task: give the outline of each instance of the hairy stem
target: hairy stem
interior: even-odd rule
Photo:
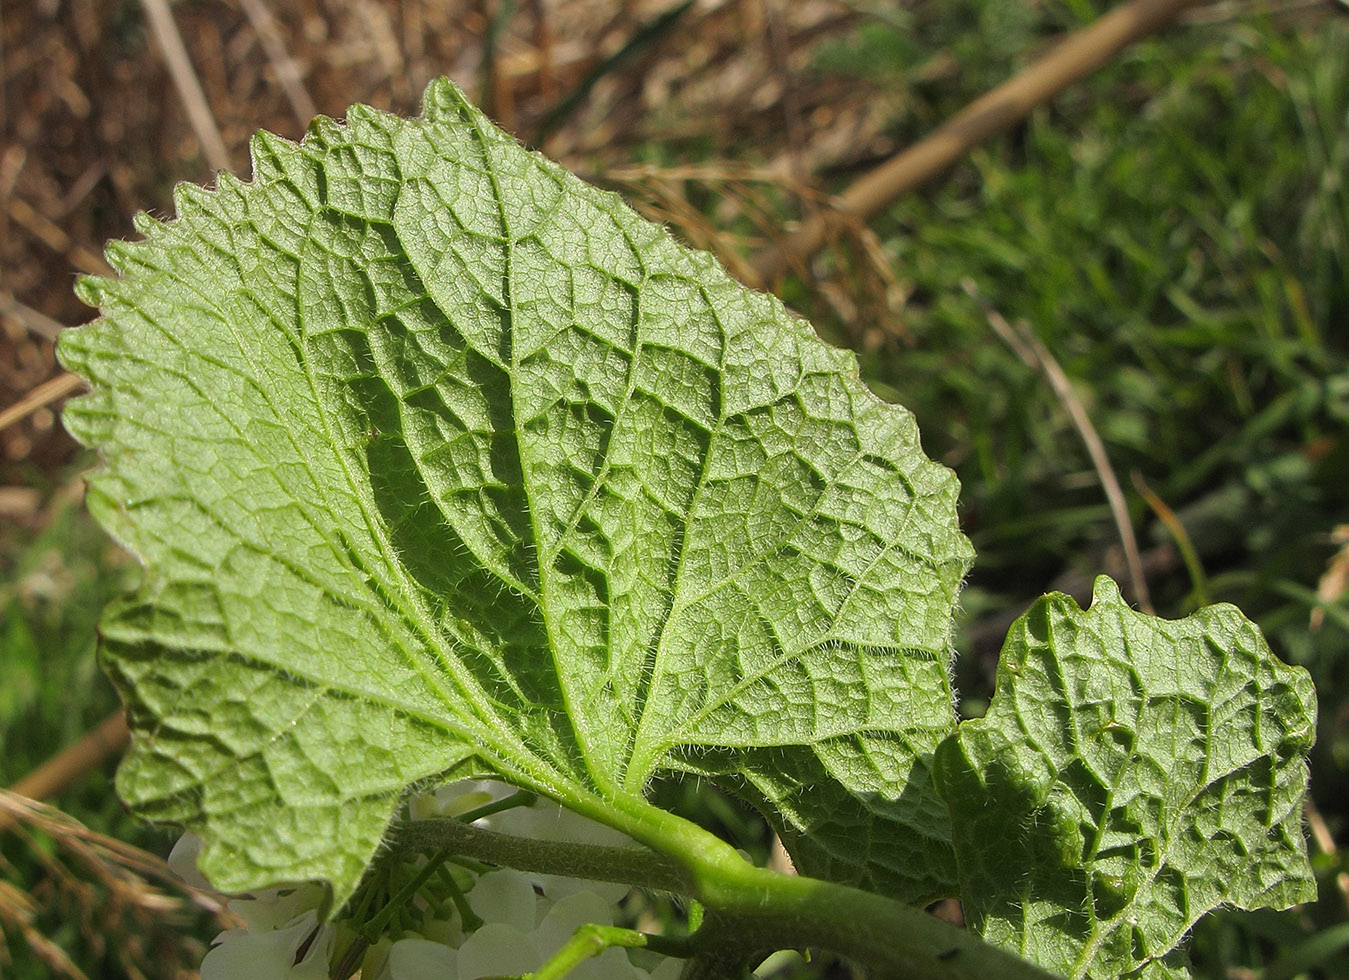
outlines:
[[[682,869],[670,858],[643,847],[610,847],[578,843],[526,839],[473,826],[453,817],[415,821],[401,827],[396,845],[419,851],[432,851],[443,848],[491,863],[531,872],[629,884],[660,891],[689,893],[689,881]]]
[[[1052,974],[914,907],[848,886],[805,877],[786,875],[753,866],[723,841],[682,818],[639,800],[622,800],[617,809],[607,806],[604,818],[648,846],[617,848],[566,842],[529,840],[474,827],[453,819],[417,821],[400,830],[399,845],[426,850],[443,847],[481,859],[527,871],[625,883],[694,898],[708,908],[708,924],[692,938],[699,950],[734,937],[738,948],[768,951],[812,947],[839,953],[873,968],[875,976],[903,980],[980,980],[989,976],[1013,980],[1049,980]]]

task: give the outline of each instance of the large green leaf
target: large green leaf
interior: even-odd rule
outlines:
[[[1275,659],[1257,628],[1232,606],[1210,606],[1181,621],[1163,621],[1134,612],[1123,603],[1113,582],[1101,577],[1089,611],[1062,594],[1047,595],[1012,626],[1002,657],[995,694],[985,718],[965,723],[937,752],[937,784],[949,804],[966,915],[983,937],[1066,977],[1164,977],[1186,976],[1180,943],[1197,919],[1216,906],[1281,908],[1316,897],[1301,827],[1309,751],[1315,733],[1315,701],[1309,674]]]
[[[497,131],[446,81],[430,85],[421,118],[405,120],[355,106],[344,125],[319,119],[299,146],[260,133],[250,184],[222,174],[216,191],[179,187],[176,221],[141,220],[145,242],[108,247],[121,278],[82,283],[103,318],[62,338],[61,358],[93,386],[65,415],[72,433],[104,454],[89,495],[96,516],[147,565],[144,588],[105,617],[105,662],[128,700],[136,742],[118,777],[121,794],[144,816],[188,824],[208,840],[201,864],[218,886],[235,890],[283,879],[328,878],[340,902],[364,870],[405,787],[460,771],[490,772],[564,802],[635,800],[659,771],[705,771],[770,808],[805,868],[914,899],[954,887],[949,831],[928,774],[932,749],[954,726],[948,677],[951,612],[971,551],[956,525],[954,476],[923,457],[911,415],[876,399],[858,382],[853,356],[828,347],[773,299],[733,283],[716,263]]]

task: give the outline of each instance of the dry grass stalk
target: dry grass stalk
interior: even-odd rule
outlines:
[[[100,253],[104,240],[133,236],[130,216],[141,207],[165,217],[174,181],[201,178],[204,161],[218,169],[258,126],[296,139],[316,108],[336,115],[357,101],[408,114],[429,78],[449,74],[477,96],[496,0],[396,3],[392,0],[340,0],[316,6],[253,0],[232,4],[175,4],[152,0],[126,8],[74,0],[67,4],[18,4],[0,22],[7,59],[0,159],[0,282],[35,318],[6,303],[5,334],[0,336],[0,403],[15,399],[58,371],[49,343],[56,324],[76,324],[91,316],[70,294],[71,268],[108,275]],[[634,159],[637,147],[668,146],[677,160],[684,137],[738,156],[748,146],[777,174],[713,213],[695,199],[667,195],[651,205],[690,240],[711,246],[743,275],[745,255],[775,238],[794,204],[805,214],[824,202],[792,191],[787,181],[810,182],[812,172],[885,152],[878,142],[895,106],[853,81],[806,79],[815,49],[859,23],[861,14],[833,0],[700,0],[672,31],[603,78],[547,147],[566,164],[599,172]],[[528,132],[643,26],[671,7],[672,0],[596,3],[591,0],[520,0],[501,26],[494,57],[499,93],[522,134]],[[0,460],[47,468],[68,463],[74,447],[57,425],[12,428],[0,444]],[[16,470],[0,474],[0,482],[21,480]]]
[[[1011,324],[982,298],[972,280],[967,279],[962,284],[968,294],[983,306],[989,325],[999,337],[1022,361],[1042,375],[1064,408],[1085,447],[1105,493],[1125,557],[1134,600],[1145,613],[1154,614],[1142,561],[1123,491],[1100,436],[1062,367],[1026,323]]]
[[[35,800],[44,800],[56,795],[84,775],[121,753],[130,742],[130,735],[123,712],[119,709],[115,711],[73,745],[55,755],[9,787],[9,792]],[[0,818],[0,832],[5,827],[4,820]]]
[[[222,171],[230,169],[229,156],[218,126],[166,0],[141,0],[157,43],[204,155],[212,169]]]
[[[1333,835],[1312,796],[1308,794],[1305,804],[1305,814],[1313,843],[1317,851],[1341,864],[1340,853]],[[1342,870],[1335,873],[1334,884],[1346,911],[1349,912],[1349,873]]]
[[[295,59],[291,57],[280,34],[276,20],[263,0],[240,0],[241,6],[253,27],[301,127],[306,127],[318,111],[313,100],[305,86]]]
[[[50,317],[20,302],[9,292],[0,289],[0,314],[14,319],[27,331],[46,340],[54,341],[59,333],[64,328],[62,324]]]
[[[55,252],[65,255],[74,267],[83,272],[96,275],[113,275],[113,271],[97,252],[81,244],[73,242],[63,230],[46,216],[35,209],[23,198],[11,196],[7,203],[7,215]]]
[[[1316,594],[1318,601],[1323,604],[1312,609],[1309,620],[1309,629],[1313,632],[1319,631],[1324,623],[1325,615],[1324,604],[1338,602],[1349,589],[1349,523],[1336,526],[1331,534],[1331,541],[1339,547],[1329,560],[1325,571],[1319,579]]]
[[[731,162],[713,162],[704,164],[667,166],[631,165],[606,168],[588,179],[620,190],[631,204],[650,219],[673,226],[689,243],[714,253],[733,274],[743,279],[754,275],[745,255],[778,236],[784,211],[792,209],[814,210],[828,204],[824,195],[808,180],[777,168],[757,167]],[[710,210],[705,203],[694,203],[694,199],[716,202]]]
[[[76,924],[83,950],[97,961],[109,957],[132,978],[186,978],[204,954],[204,945],[191,936],[192,926],[203,914],[215,917],[221,929],[233,924],[221,896],[192,889],[183,883],[160,857],[96,832],[61,811],[7,791],[0,791],[0,819],[23,844],[31,878],[36,873],[37,881],[28,891],[13,885],[20,872],[11,862],[0,859],[7,880],[0,889],[0,958],[12,956],[5,943],[19,938],[57,976],[77,979],[86,977],[69,953],[43,931],[52,920]]]
[[[1114,58],[1124,47],[1164,26],[1198,0],[1129,0],[1068,37],[1027,69],[979,98],[925,139],[901,152],[854,183],[839,197],[842,210],[865,221],[959,160],[981,143],[1016,124],[1033,109]],[[807,219],[793,235],[756,257],[757,282],[770,287],[793,263],[816,253],[828,239],[828,227],[822,215]]]
[[[79,378],[67,372],[57,376],[37,386],[17,403],[0,412],[0,431],[18,422],[45,407],[74,393],[84,387],[84,382]]]
[[[13,962],[7,943],[7,934],[13,932],[22,938],[35,957],[51,971],[53,976],[69,978],[73,980],[89,980],[60,946],[48,939],[35,925],[39,910],[35,897],[5,881],[0,879],[0,965],[8,966]]]

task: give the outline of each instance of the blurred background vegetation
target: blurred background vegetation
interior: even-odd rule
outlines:
[[[1085,413],[1121,486],[1153,607],[1172,618],[1214,601],[1234,602],[1261,625],[1277,653],[1312,672],[1322,704],[1310,826],[1322,900],[1285,913],[1212,915],[1192,938],[1198,976],[1235,979],[1349,976],[1349,883],[1341,851],[1349,809],[1349,6],[1327,0],[1201,3],[863,227],[838,219],[826,247],[774,285],[832,341],[855,348],[871,387],[916,412],[929,454],[955,468],[964,484],[962,519],[980,554],[965,594],[959,672],[966,713],[981,712],[1006,624],[1046,589],[1088,596],[1092,574],[1106,570],[1132,589],[1114,516],[1072,411]],[[810,215],[829,212],[832,195],[1109,8],[1102,0],[409,0],[182,0],[170,9],[221,142],[215,151],[192,121],[140,1],[29,0],[0,7],[0,407],[57,374],[51,336],[92,316],[70,294],[74,273],[103,273],[102,242],[131,235],[136,210],[168,215],[175,181],[210,181],[214,154],[246,172],[248,135],[259,126],[298,139],[312,110],[338,116],[354,101],[409,114],[429,77],[451,75],[505,127],[744,273],[752,256]],[[113,711],[117,700],[95,667],[95,623],[103,603],[135,582],[137,571],[85,516],[79,474],[94,462],[63,434],[53,404],[0,431],[0,784],[9,785]],[[183,898],[147,891],[131,897],[91,871],[57,825],[25,822],[0,838],[0,976],[189,977],[201,947],[150,928],[199,920],[198,943],[214,928]],[[111,768],[99,766],[53,801],[93,829],[163,854],[172,838],[129,821],[111,793]],[[684,801],[746,846],[764,838],[754,820],[727,800]],[[146,940],[127,953],[125,931],[140,928]]]

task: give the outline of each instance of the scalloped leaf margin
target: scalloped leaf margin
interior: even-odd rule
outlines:
[[[712,771],[729,788],[756,796],[793,847],[803,870],[917,899],[954,890],[955,866],[943,809],[930,780],[932,751],[954,728],[949,672],[953,607],[972,552],[955,519],[956,478],[923,456],[911,414],[868,393],[850,354],[828,347],[775,300],[734,283],[715,262],[501,133],[446,80],[429,86],[420,118],[407,120],[356,105],[343,123],[317,119],[300,145],[258,133],[250,183],[222,173],[215,191],[179,186],[175,221],[138,220],[146,242],[108,245],[117,280],[84,279],[79,291],[103,316],[61,338],[60,358],[93,389],[66,409],[67,428],[105,461],[90,485],[90,509],[148,568],[141,590],[105,614],[103,661],[127,702],[135,739],[117,786],[142,816],[189,825],[206,839],[202,871],[227,891],[311,878],[329,880],[340,903],[365,870],[403,792],[460,770],[489,773],[615,823],[659,771]]]
[[[963,900],[969,922],[984,938],[1066,977],[1188,977],[1181,943],[1203,914],[1219,906],[1283,908],[1316,898],[1316,886],[1306,855],[1302,816],[1316,716],[1315,694],[1307,671],[1283,664],[1273,655],[1257,627],[1231,605],[1213,605],[1175,622],[1136,613],[1122,601],[1114,581],[1101,577],[1088,611],[1061,593],[1041,598],[1009,631],[990,708],[982,719],[967,721],[937,752],[937,782],[951,813]]]

